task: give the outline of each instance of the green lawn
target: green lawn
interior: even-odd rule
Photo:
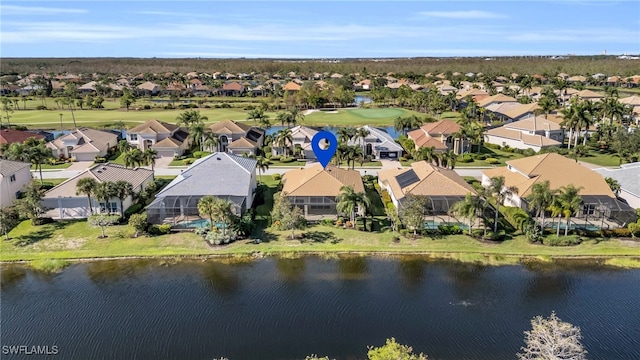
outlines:
[[[592,149],[587,156],[583,157],[579,157],[578,160],[584,162],[602,166],[620,166],[620,158],[609,152],[601,150],[594,150]]]
[[[581,245],[570,247],[553,247],[529,244],[524,237],[517,237],[499,244],[485,244],[463,235],[447,236],[414,240],[402,238],[399,243],[394,243],[392,232],[373,233],[322,225],[311,226],[305,230],[307,240],[286,240],[290,232],[267,229],[258,236],[263,242],[258,245],[249,240],[243,240],[223,247],[211,248],[199,237],[192,233],[176,233],[162,236],[130,238],[134,231],[127,226],[116,226],[107,228],[108,239],[99,239],[100,229],[91,226],[85,221],[60,222],[34,227],[26,220],[10,232],[11,241],[0,241],[0,261],[31,260],[65,258],[91,258],[135,256],[172,256],[185,255],[248,254],[259,252],[265,254],[288,253],[342,253],[346,252],[365,253],[430,253],[436,256],[479,261],[486,257],[509,256],[521,257],[552,256],[564,257],[587,256],[640,256],[640,248],[637,244],[613,239],[599,242],[588,240]]]
[[[49,164],[42,164],[42,168],[43,170],[52,169],[65,169],[71,166],[73,164],[70,162],[65,162],[65,163],[53,165]],[[38,167],[34,165],[32,165],[30,169],[33,170],[38,170]]]

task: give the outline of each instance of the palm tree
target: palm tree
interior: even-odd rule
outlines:
[[[537,217],[542,217],[541,224],[542,229],[546,228],[545,227],[545,211],[552,205],[557,194],[557,191],[550,189],[550,184],[548,180],[540,183],[535,183],[532,188],[531,194],[526,198],[532,208],[532,209],[536,209],[536,213]]]
[[[610,177],[606,177],[605,180],[608,185],[617,197],[618,196],[620,191],[621,191],[621,187],[618,181],[617,180]]]
[[[427,161],[430,164],[432,164],[434,160],[435,155],[434,150],[435,152],[435,147],[428,147],[422,146],[417,149],[414,153],[415,153],[413,158]]]
[[[355,136],[354,136],[359,142],[364,150],[365,145],[365,141],[366,137],[370,135],[370,131],[364,127],[359,127],[355,132]]]
[[[76,184],[76,195],[80,195],[83,194],[87,195],[89,208],[90,210],[90,214],[93,214],[93,210],[92,205],[91,196],[94,192],[98,184],[96,180],[92,178],[80,178]]]
[[[143,161],[145,165],[149,165],[151,166],[151,170],[154,171],[154,168],[156,160],[158,154],[156,150],[151,148],[148,148],[143,152],[142,157]]]
[[[289,114],[288,114],[285,112],[279,112],[276,117],[276,120],[280,122],[283,127],[284,127],[285,123],[289,124],[289,119],[288,121]]]
[[[558,196],[561,205],[562,211],[566,219],[565,236],[567,236],[570,223],[570,219],[572,215],[578,212],[582,203],[582,199],[579,194],[582,187],[577,188],[571,184],[560,188],[560,192]]]
[[[538,102],[538,105],[543,113],[544,113],[546,119],[548,118],[548,114],[553,110],[557,108],[557,99],[551,96],[542,96]]]
[[[293,107],[289,108],[288,113],[288,118],[290,123],[294,126],[299,122],[303,122],[305,118],[305,117],[298,107]]]
[[[261,117],[260,112],[262,111],[258,108],[248,111],[247,120],[253,120],[254,122],[254,127],[257,123],[257,120]]]
[[[575,101],[570,104],[569,107],[561,110],[561,114],[563,115],[563,119],[560,125],[564,127],[569,129],[568,144],[568,149],[572,148],[571,147],[571,143],[573,135],[573,131],[576,127],[578,122],[578,117],[579,117],[577,109],[579,105]]]
[[[352,186],[342,186],[340,189],[340,194],[336,198],[337,203],[336,208],[339,211],[345,214],[349,214],[351,221],[355,228],[355,211],[358,206],[362,206],[366,203],[368,204],[363,206],[366,206],[370,205],[369,200],[363,192],[356,193]]]
[[[563,207],[561,202],[559,196],[554,196],[551,204],[549,207],[550,212],[551,210],[551,215],[553,218],[558,217],[558,221],[556,225],[556,236],[558,237],[560,233],[560,225],[561,221],[560,219],[563,213]]]
[[[124,153],[123,158],[125,165],[125,167],[134,167],[142,165],[145,161],[144,160],[144,154],[140,149],[136,148],[133,149],[128,151]]]
[[[285,157],[288,155],[287,150],[289,145],[293,144],[293,136],[291,130],[292,129],[287,128],[283,129],[278,132],[276,138],[276,142],[283,150]]]
[[[227,235],[226,234],[226,230],[229,224],[229,220],[231,219],[232,214],[232,203],[229,201],[217,198],[215,198],[214,205],[214,209],[215,211],[213,215],[217,223],[222,223],[223,234]]]
[[[494,229],[494,233],[497,232],[498,222],[499,207],[505,200],[509,199],[512,195],[518,191],[517,187],[512,186],[510,187],[505,186],[505,178],[501,176],[490,178],[490,182],[487,189],[489,195],[495,202],[496,209],[495,207]]]
[[[269,159],[266,158],[262,156],[258,156],[256,160],[257,160],[257,168],[259,173],[259,177],[261,177],[262,173],[267,170],[269,169],[269,165],[270,163]]]
[[[213,230],[213,216],[216,210],[216,198],[212,196],[204,196],[197,202],[197,208],[200,216],[207,216],[210,220],[209,222],[210,230]]]
[[[354,128],[348,127],[339,127],[341,128],[337,129],[336,134],[338,138],[338,142],[342,144],[347,144],[348,142],[352,137],[355,132]]]
[[[191,124],[189,128],[189,133],[188,138],[192,140],[193,146],[197,148],[201,151],[203,150],[202,144],[204,135],[206,133],[204,123],[200,122],[196,122]]]
[[[114,187],[113,191],[115,195],[120,201],[120,208],[121,216],[124,216],[124,210],[123,203],[126,198],[134,193],[132,184],[125,180],[119,180],[112,186]]]
[[[602,100],[600,104],[600,109],[602,114],[603,120],[608,116],[610,126],[614,121],[614,119],[621,121],[626,113],[624,104],[620,103],[618,99],[614,97],[609,97]]]
[[[478,211],[482,209],[482,199],[477,195],[471,193],[467,193],[464,200],[456,202],[449,210],[450,213],[455,216],[460,216],[469,220],[469,234],[472,235],[472,226],[477,216]]]
[[[71,82],[65,85],[65,89],[63,93],[64,98],[63,103],[68,106],[68,107],[71,112],[73,122],[74,126],[74,129],[77,129],[77,126],[74,113],[75,107],[75,101],[77,97],[77,89],[75,83]]]
[[[117,196],[117,190],[114,183],[109,181],[104,181],[106,182],[99,183],[96,187],[94,191],[94,195],[97,200],[104,202],[107,209],[110,209],[109,204],[110,199]]]
[[[180,126],[184,126],[190,129],[192,124],[203,123],[208,120],[208,116],[202,116],[199,111],[193,110],[188,110],[181,114],[176,117],[177,125]]]

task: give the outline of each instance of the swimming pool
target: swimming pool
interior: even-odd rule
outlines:
[[[205,219],[198,219],[194,220],[186,221],[178,223],[175,227],[180,228],[185,228],[192,229],[205,227],[209,227],[209,221]],[[228,226],[227,225],[223,223],[219,223],[215,224],[215,226],[220,229],[225,228]]]

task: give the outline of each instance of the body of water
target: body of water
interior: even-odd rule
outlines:
[[[381,345],[391,336],[436,360],[453,359],[513,359],[523,344],[523,331],[530,329],[530,319],[538,314],[548,316],[554,309],[560,318],[581,327],[590,360],[640,359],[640,270],[621,270],[577,263],[553,264],[533,268],[522,266],[491,267],[450,262],[434,262],[419,258],[396,258],[392,259],[357,257],[326,260],[315,257],[296,259],[269,258],[231,264],[216,260],[179,262],[168,266],[159,260],[100,261],[73,265],[59,274],[47,275],[19,265],[3,265],[1,295],[2,345],[57,346],[60,359],[211,359],[222,356],[232,359],[303,359],[306,355],[318,354],[340,359],[365,359],[368,345]],[[6,359],[21,358],[4,355]]]

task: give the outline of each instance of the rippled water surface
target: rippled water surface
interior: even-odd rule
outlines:
[[[55,275],[47,275],[16,265],[2,267],[1,315],[1,345],[58,345],[60,359],[210,359],[223,356],[233,359],[299,359],[311,354],[327,355],[341,359],[365,359],[367,345],[379,345],[392,336],[435,359],[514,359],[533,316],[556,311],[559,317],[581,327],[591,359],[640,359],[640,271],[614,269],[577,263],[530,267],[520,266],[490,267],[419,259],[345,258],[328,260],[311,257],[298,259],[271,258],[232,264],[213,260],[193,262],[187,260],[169,266],[152,260],[94,262],[74,265]]]

